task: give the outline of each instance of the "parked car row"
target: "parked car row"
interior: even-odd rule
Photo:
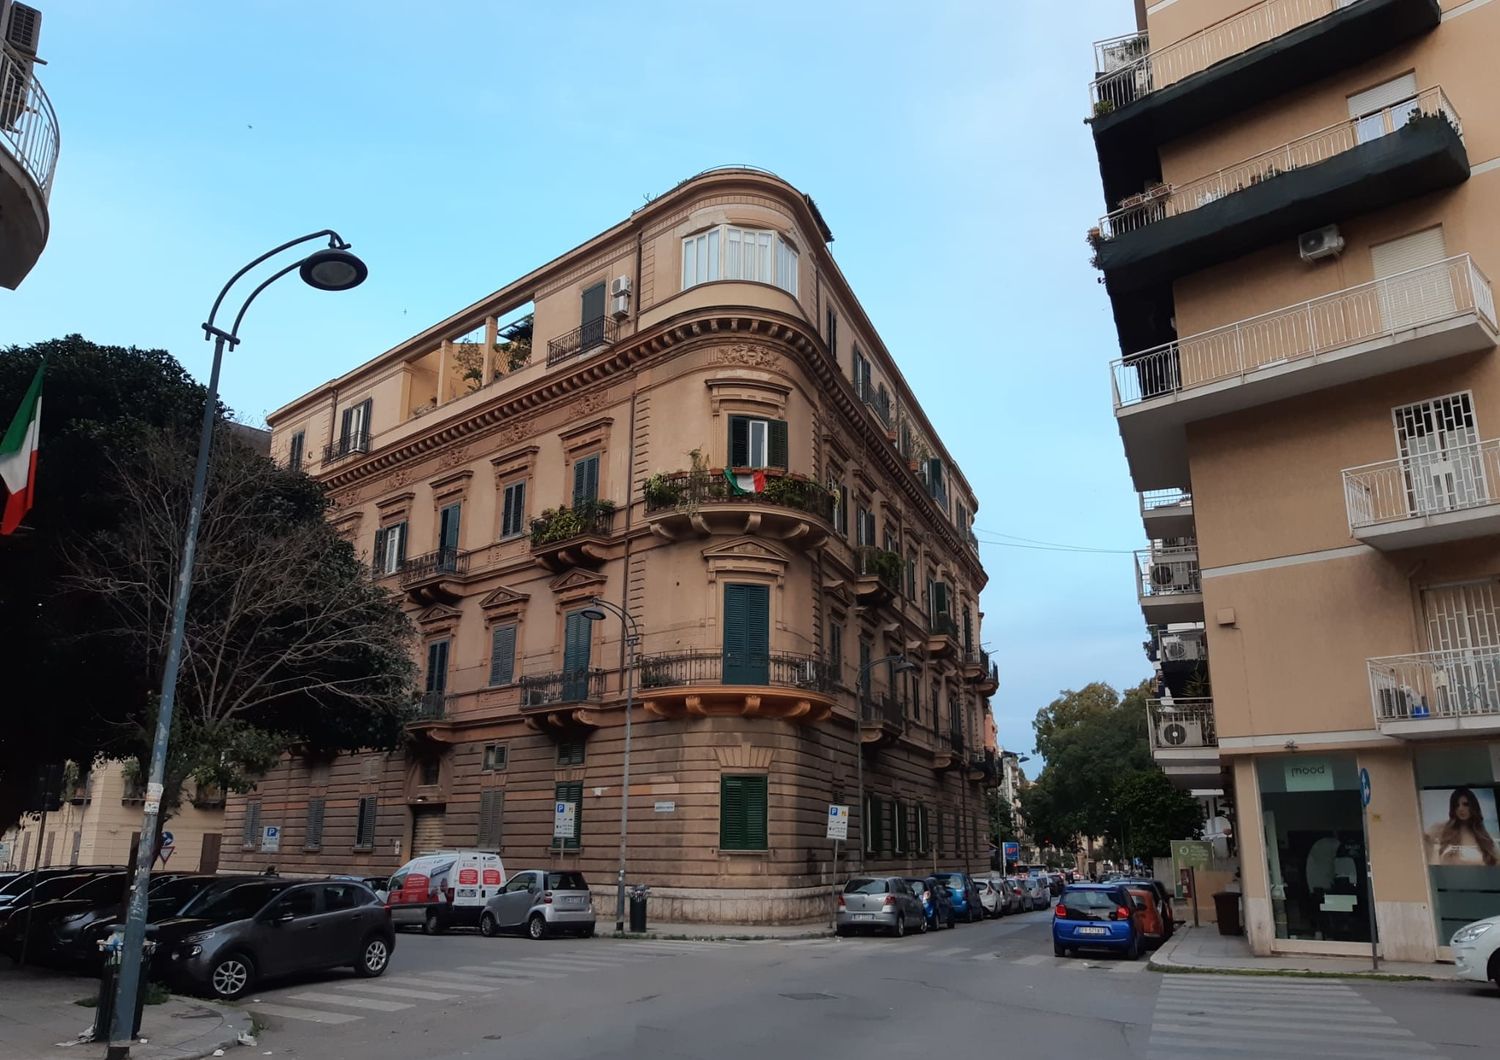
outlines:
[[[1162,882],[1146,879],[1120,879],[1105,883],[1072,883],[1065,887],[1054,910],[1052,929],[1055,956],[1067,958],[1079,950],[1096,949],[1116,952],[1131,960],[1137,959],[1145,949],[1157,947],[1172,936],[1175,927],[1170,893]]]
[[[384,901],[395,925],[419,926],[424,933],[435,936],[455,927],[476,927],[486,938],[516,931],[538,941],[556,933],[592,937],[596,923],[591,892],[581,872],[526,868],[509,876],[498,853],[473,850],[451,850],[422,855],[411,860],[386,881]]]
[[[923,877],[874,874],[850,877],[837,898],[836,933],[842,937],[871,931],[899,936],[954,927],[960,921],[970,922],[1051,907],[1051,895],[1044,881],[1026,877],[1007,878],[995,873],[979,876],[948,870]]]

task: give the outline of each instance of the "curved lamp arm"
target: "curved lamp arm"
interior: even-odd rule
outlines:
[[[916,670],[917,666],[909,661],[904,654],[896,653],[871,661],[860,667],[859,672],[859,688],[863,691],[868,691],[868,680],[873,669],[881,665],[894,662],[907,664],[904,672]]]
[[[629,636],[638,642],[640,637],[638,624],[635,618],[627,611],[608,600],[596,596],[590,599],[590,605],[609,612],[621,618],[627,627]]]
[[[300,266],[301,260],[279,271],[258,286],[250,295],[241,307],[228,334],[215,326],[214,321],[227,294],[237,281],[255,267],[278,254],[294,246],[327,236],[329,249],[347,250],[351,246],[334,230],[324,229],[286,242],[258,256],[231,276],[214,301],[207,322],[202,325],[205,332],[205,339],[216,337],[222,338],[232,347],[238,344],[237,332],[249,304],[271,283]]]

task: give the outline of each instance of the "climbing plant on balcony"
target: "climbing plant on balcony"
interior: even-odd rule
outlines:
[[[599,522],[612,515],[616,506],[612,501],[596,500],[573,507],[564,506],[543,511],[539,517],[533,520],[531,530],[531,542],[533,546],[540,546],[564,541],[597,531]]]

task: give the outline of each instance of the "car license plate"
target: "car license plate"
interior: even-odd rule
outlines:
[[[457,892],[457,897],[475,897],[477,894],[477,890],[473,888],[460,888]]]
[[[854,919],[859,920],[871,920],[875,919],[875,915],[870,913],[859,913],[854,915]]]
[[[1104,936],[1109,934],[1109,929],[1102,927],[1079,927],[1074,932],[1079,935]]]

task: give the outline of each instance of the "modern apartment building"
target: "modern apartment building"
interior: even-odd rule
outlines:
[[[1439,960],[1457,926],[1500,911],[1495,791],[1500,778],[1500,371],[1491,273],[1500,261],[1500,112],[1494,104],[1500,4],[1482,0],[1164,0],[1137,5],[1137,33],[1097,44],[1091,120],[1108,212],[1089,235],[1111,302],[1123,356],[1111,365],[1117,419],[1150,545],[1138,558],[1139,595],[1164,687],[1150,714],[1157,760],[1185,786],[1232,799],[1249,940],[1255,952],[1369,953],[1373,904],[1381,952],[1391,960]]]
[[[832,237],[812,199],[765,171],[726,167],[687,180],[596,237],[272,414],[273,452],[327,485],[337,525],[408,609],[420,634],[421,697],[400,752],[289,761],[228,809],[224,862],[234,868],[387,873],[413,853],[459,846],[499,850],[511,871],[531,865],[580,868],[611,909],[629,732],[629,881],[652,885],[656,918],[781,922],[827,915],[835,869],[826,832],[829,804],[854,804],[851,841],[871,869],[986,863],[982,783],[993,769],[980,722],[998,677],[980,645],[979,593],[986,582],[971,525],[978,503],[827,250]],[[570,835],[554,836],[557,803],[572,804]]]
[[[59,147],[59,127],[52,106],[35,73],[42,12],[15,0],[0,0],[0,287],[15,289],[36,263],[46,243],[50,227],[49,200]]]

